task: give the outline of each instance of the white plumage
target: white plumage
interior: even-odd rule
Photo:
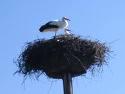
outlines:
[[[55,32],[55,36],[56,34],[56,32],[60,29],[64,29],[65,34],[70,34],[69,31],[71,31],[67,28],[68,26],[68,21],[70,21],[68,18],[64,17],[63,16],[61,20],[58,20],[50,21],[44,25],[41,26],[39,30],[41,31],[39,32],[46,32],[50,31]]]

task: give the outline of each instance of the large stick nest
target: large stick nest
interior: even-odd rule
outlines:
[[[24,74],[25,76],[33,74],[41,75],[39,74],[45,73],[48,77],[60,79],[61,78],[63,78],[63,75],[67,73],[70,73],[72,77],[75,77],[86,73],[88,69],[92,68],[94,66],[99,66],[103,65],[106,61],[105,57],[109,51],[108,47],[106,47],[104,43],[100,43],[99,41],[93,41],[86,39],[81,39],[80,37],[72,35],[60,35],[55,38],[49,39],[50,40],[39,39],[32,42],[27,43],[27,44],[25,48],[19,57],[17,63],[19,70],[18,68],[18,72]]]

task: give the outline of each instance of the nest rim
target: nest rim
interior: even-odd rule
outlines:
[[[106,61],[107,53],[109,53],[109,49],[106,45],[105,43],[101,43],[101,42],[97,40],[98,41],[94,41],[87,39],[83,39],[79,37],[81,36],[69,35],[60,35],[55,38],[54,36],[52,39],[39,39],[35,40],[32,42],[27,43],[25,48],[20,55],[17,61],[17,63],[18,71],[16,72],[23,74],[24,76],[28,76],[33,74],[37,75],[37,77],[42,74],[45,73],[48,77],[56,79],[62,79],[64,74],[66,73],[70,73],[72,77],[76,77],[82,75],[82,74],[86,74],[87,70],[88,70],[95,66],[99,66],[99,67],[103,65]],[[75,52],[73,53],[69,53],[69,51],[67,56],[62,58],[61,56],[61,59],[59,59],[63,61],[59,64],[61,65],[58,64],[59,60],[58,59],[59,57],[53,57],[55,56],[54,51],[50,50],[50,48],[52,48],[56,47],[58,52],[57,51],[56,55],[59,56],[57,55],[64,56],[59,54],[59,53],[63,53],[60,49],[65,51],[64,48],[65,48],[64,46],[67,46],[67,49]],[[82,51],[88,50],[89,47],[91,47],[92,48],[90,51],[90,52],[86,54],[94,54],[91,58],[87,59],[89,58],[86,59],[86,57],[82,56],[82,57],[79,55],[85,55],[81,52],[79,52],[80,47],[83,48],[87,45],[88,46],[88,49],[87,47],[83,50]],[[30,55],[34,53],[35,54],[41,58],[42,56],[45,58],[42,58],[43,59],[49,57],[48,55],[50,55],[50,62],[49,60],[47,61],[43,60],[42,62],[46,62],[40,64],[40,61],[41,59],[38,60],[39,64],[38,65],[34,63],[36,59],[37,62],[37,58],[34,56]],[[62,63],[63,62],[66,61],[66,57],[69,55],[71,55],[68,57],[72,59],[75,61],[77,60],[77,63],[79,63],[79,64],[75,64],[71,59],[70,62],[74,63],[72,64]],[[80,63],[81,59],[82,61],[83,64],[83,62],[82,58],[88,60],[87,62],[91,62],[91,64],[86,64],[80,65]],[[73,41],[74,39],[76,43],[77,42],[74,47],[69,46],[70,42]],[[27,63],[30,62],[26,60],[30,59],[32,58],[36,58],[32,61],[33,63],[35,65],[32,65],[32,63]],[[90,53],[92,49],[96,48],[96,52]],[[38,50],[40,50],[42,49],[44,56],[42,54],[40,54]],[[82,46],[83,45],[82,42],[89,43],[90,43],[89,46],[88,45],[87,43],[86,45]],[[74,53],[76,54],[73,56],[77,55],[74,60],[71,54],[75,54]],[[55,67],[50,63],[54,63],[56,65]],[[63,42],[63,45],[64,43],[63,49],[61,47]],[[100,57],[101,50],[102,51],[102,55]],[[52,58],[52,57],[55,58],[55,62]],[[77,49],[77,45],[80,46]],[[94,59],[92,60],[89,61],[89,59]],[[47,48],[48,44],[50,46]],[[44,53],[46,52],[48,53],[46,54]],[[94,48],[92,47],[97,46]],[[47,52],[47,50],[48,50],[50,51]],[[68,42],[68,43],[66,42],[67,40]],[[99,54],[98,55],[98,56],[95,55]],[[53,62],[51,61],[52,59],[53,61]],[[49,67],[46,66],[50,65],[49,66]],[[74,45],[73,43],[72,46]],[[40,46],[43,45],[45,46]],[[77,53],[78,50],[78,55]],[[30,56],[31,56],[31,57],[27,57]],[[32,68],[27,68],[30,67]],[[54,48],[53,50],[55,50]],[[45,50],[45,52],[43,51]],[[100,51],[98,51],[99,49]],[[80,61],[79,60],[80,57]],[[65,60],[63,60],[64,58]],[[64,66],[62,65],[64,64]],[[53,43],[55,44],[52,44]],[[36,50],[33,50],[34,49]],[[28,64],[30,65],[27,65]],[[35,66],[37,67],[34,67]],[[39,66],[41,67],[38,67]],[[61,69],[63,70],[60,70]]]

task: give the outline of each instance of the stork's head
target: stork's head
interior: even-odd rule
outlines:
[[[62,20],[66,20],[69,21],[71,20],[66,17],[62,17]]]

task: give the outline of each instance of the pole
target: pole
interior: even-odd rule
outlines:
[[[64,75],[63,82],[64,94],[73,94],[72,79],[71,74],[69,73],[65,74]]]

